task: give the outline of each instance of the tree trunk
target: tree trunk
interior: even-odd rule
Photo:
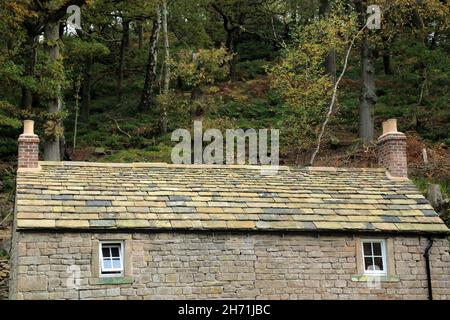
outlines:
[[[91,93],[92,75],[92,71],[93,57],[91,53],[86,60],[85,63],[84,74],[83,78],[82,91],[82,117],[86,119],[89,118],[90,109],[91,103]]]
[[[202,121],[203,118],[205,113],[205,108],[204,110],[203,105],[200,100],[202,96],[203,93],[200,87],[194,87],[191,91],[191,100],[193,105],[195,105],[194,115],[194,119],[200,121]]]
[[[387,52],[386,51],[383,55],[383,61],[384,71],[385,75],[390,75],[392,74],[391,63],[391,57],[389,53]]]
[[[328,54],[325,59],[325,64],[326,72],[332,77],[333,83],[333,85],[336,81],[336,76],[337,72],[336,65],[336,50],[333,48],[331,48],[328,53]]]
[[[156,17],[153,22],[152,33],[150,39],[150,44],[149,49],[148,60],[146,68],[146,72],[144,86],[141,97],[139,108],[140,111],[144,111],[149,110],[152,100],[153,89],[155,85],[156,79],[157,55],[157,47],[159,35],[161,24],[161,16],[159,7],[158,6]]]
[[[128,48],[130,47],[130,32],[129,34],[130,21],[128,20],[124,20],[123,24],[124,32],[125,47]]]
[[[140,21],[138,21],[137,24],[138,41],[138,49],[142,49],[143,45],[143,29],[142,22]]]
[[[169,61],[170,57],[170,52],[168,32],[167,18],[168,14],[167,4],[167,0],[162,1],[162,25],[164,41],[164,50],[165,54],[164,67],[164,77],[163,94],[167,95],[169,93],[170,81],[170,65]],[[161,112],[161,116],[160,123],[162,135],[163,134],[167,133],[167,125],[168,121],[166,105],[163,104]]]
[[[31,34],[27,34],[26,50],[24,55],[25,67],[25,75],[32,77],[33,76],[36,63],[37,59],[37,51],[36,49],[37,37]],[[28,110],[32,110],[33,98],[33,94],[31,90],[24,85],[22,88],[22,100],[21,104],[24,109]]]
[[[164,69],[164,80],[163,93],[166,94],[168,93],[170,84],[170,66],[169,62],[170,56],[170,52],[168,32],[167,17],[168,17],[167,0],[164,0],[162,6],[163,4],[162,13],[163,11],[162,19],[162,23],[164,39],[164,50],[165,54]]]
[[[320,0],[319,7],[319,15],[322,16],[326,14],[328,12],[329,8],[329,0]]]
[[[231,30],[227,30],[226,48],[229,53],[233,55],[229,63],[230,70],[229,71],[229,75],[231,79],[235,79],[237,74],[236,69],[237,64],[238,60],[238,56],[236,51],[237,39],[239,36],[240,31],[236,31],[234,28]]]
[[[123,81],[124,77],[125,59],[126,49],[128,45],[129,33],[129,21],[128,21],[124,19],[122,23],[122,36],[120,49],[120,53],[118,71],[118,85],[117,83],[118,91],[118,102],[120,103],[122,102],[123,94]]]
[[[328,74],[332,77],[334,84],[336,81],[336,72],[337,74],[336,65],[336,52],[335,48],[330,48],[328,53],[325,59],[324,65],[327,73]],[[329,0],[320,0],[319,9],[319,15],[320,17],[324,17],[329,11]]]
[[[362,66],[361,75],[361,89],[359,113],[359,136],[364,144],[372,140],[374,136],[374,120],[373,115],[374,109],[374,105],[376,101],[375,84],[375,71],[372,63],[371,48],[366,34],[365,33],[361,46],[361,68]]]
[[[60,58],[59,45],[58,46],[59,36],[59,22],[49,22],[45,28],[44,35],[47,42],[46,50],[50,57],[50,61],[54,62]],[[44,160],[49,161],[60,161],[60,138],[56,136],[52,139],[46,139],[44,146]],[[59,91],[62,89],[58,88],[58,92],[54,98],[49,100],[48,105],[48,109],[49,113],[58,113],[61,109],[61,104]]]
[[[238,56],[236,50],[237,45],[242,33],[242,31],[245,19],[245,14],[241,14],[236,18],[236,22],[234,24],[231,18],[225,14],[218,5],[213,2],[212,7],[222,18],[223,22],[223,27],[227,34],[225,46],[226,46],[228,53],[233,54],[232,58],[229,63],[230,70],[229,71],[230,78],[233,79],[236,77],[236,67],[238,60]]]
[[[202,90],[198,87],[194,87],[191,91],[191,100],[194,101],[199,100],[202,94]]]
[[[382,36],[383,46],[383,54],[382,52],[383,66],[385,75],[391,75],[392,73],[391,64],[391,60],[390,45],[389,38],[386,36]]]

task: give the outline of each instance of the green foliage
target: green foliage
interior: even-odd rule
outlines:
[[[7,193],[9,193],[13,192],[15,185],[15,176],[13,172],[9,170],[5,169],[0,169],[1,177],[0,179],[3,184],[4,191]]]
[[[356,24],[355,16],[342,16],[335,14],[331,14],[325,18],[313,22],[305,26],[300,27],[293,35],[293,44],[284,47],[279,61],[274,65],[268,67],[269,77],[272,87],[278,91],[285,101],[284,110],[285,117],[283,122],[284,132],[282,144],[287,151],[297,153],[311,148],[315,142],[321,125],[325,118],[332,91],[332,79],[325,71],[323,63],[331,47],[335,48],[337,54],[342,53],[348,43]]]
[[[20,128],[21,124],[18,118],[17,118],[20,111],[14,106],[5,101],[0,101],[0,127]]]
[[[450,181],[435,181],[423,176],[416,176],[418,177],[413,177],[412,180],[416,186],[421,192],[422,194],[426,195],[428,186],[430,184],[434,184],[438,182],[440,184],[440,188],[442,193],[444,197],[449,197],[450,195]]]
[[[250,79],[254,79],[258,77],[266,74],[265,66],[266,66],[268,62],[267,60],[258,59],[256,60],[249,60],[241,62],[238,63],[236,67],[237,69],[238,78],[247,80]]]
[[[132,149],[122,150],[114,153],[110,156],[106,157],[102,160],[110,162],[171,162],[171,147],[166,145],[159,145],[157,146],[149,146],[145,149]]]
[[[330,145],[333,149],[337,149],[335,148],[339,147],[340,143],[340,139],[339,138],[335,136],[331,136],[329,141]]]
[[[245,62],[270,61],[276,59],[277,53],[274,49],[272,44],[265,41],[259,41],[251,38],[238,44],[237,49],[239,56],[240,61]]]
[[[206,103],[206,101],[212,102],[207,98],[202,99],[201,101],[197,101],[193,102],[189,97],[178,94],[174,91],[170,90],[167,94],[160,94],[155,98],[156,109],[159,114],[164,107],[168,117],[169,131],[174,130],[178,128],[182,128],[189,127],[192,123],[192,115],[195,109],[199,105],[204,106],[206,111],[207,111],[214,107],[214,105],[210,103]]]
[[[9,255],[8,255],[7,251],[4,251],[6,250],[0,248],[0,258],[4,258],[9,259]]]
[[[3,137],[0,141],[0,157],[3,159],[8,159],[11,155],[15,155],[17,151],[17,140],[9,137]]]
[[[62,60],[54,60],[52,61],[48,55],[43,53],[35,67],[35,72],[37,76],[37,83],[34,91],[38,92],[44,100],[56,99],[56,98],[60,97],[60,89],[68,86],[68,82],[66,80],[66,75],[64,69],[64,65]]]
[[[170,61],[173,68],[173,78],[180,78],[188,88],[196,88],[202,85],[214,84],[215,82],[224,80],[228,74],[227,63],[232,58],[225,48],[222,47],[218,49],[200,49],[196,52],[192,52],[189,50],[181,50],[174,61]]]
[[[104,44],[100,42],[95,40],[87,41],[81,39],[77,37],[66,37],[65,48],[66,54],[71,56],[73,58],[80,59],[84,59],[86,56],[93,55],[97,57],[107,56],[110,52],[109,48]]]
[[[67,117],[68,114],[66,110],[62,110],[57,112],[42,112],[39,116],[43,119],[44,125],[44,138],[49,141],[53,141],[57,138],[63,137],[64,133],[64,128],[62,125],[63,120]]]
[[[381,31],[385,41],[393,39],[403,33],[408,33],[421,36],[435,32],[441,32],[447,29],[449,24],[448,15],[448,6],[445,2],[438,0],[417,1],[415,0],[377,0],[372,4],[378,4],[383,8],[387,8],[388,12],[383,15],[383,27]]]
[[[281,115],[280,111],[281,105],[281,101],[275,101],[271,102],[269,92],[266,97],[256,97],[244,102],[230,98],[224,99],[223,103],[212,116],[216,118],[222,118],[233,119],[237,128],[267,128],[269,127],[278,128]]]

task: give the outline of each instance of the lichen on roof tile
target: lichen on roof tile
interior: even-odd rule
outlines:
[[[340,231],[450,233],[448,229],[410,180],[391,179],[383,169],[321,168],[295,168],[281,167],[277,174],[263,175],[259,166],[175,165],[157,163],[129,164],[114,164],[71,162],[40,162],[41,170],[18,173],[16,205],[18,229],[118,229],[204,230],[307,231]]]

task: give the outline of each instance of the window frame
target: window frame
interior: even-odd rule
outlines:
[[[387,255],[387,247],[386,240],[384,239],[361,239],[361,245],[362,261],[363,273],[364,275],[379,276],[385,276],[388,274]],[[371,255],[365,255],[364,250],[364,244],[367,243],[379,243],[381,246],[381,255],[383,266],[383,270],[366,270],[365,258],[368,257],[374,258],[373,252],[373,250]]]
[[[100,241],[99,244],[99,277],[123,277],[124,275],[124,271],[125,263],[124,265],[125,250],[125,246],[123,241]],[[103,265],[104,260],[103,253],[102,248],[103,250],[104,245],[108,246],[114,245],[118,245],[119,249],[119,256],[120,268],[114,268],[106,270],[104,270]]]

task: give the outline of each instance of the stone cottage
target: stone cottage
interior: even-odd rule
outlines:
[[[450,231],[406,175],[406,139],[404,134],[397,132],[395,119],[384,123],[384,134],[378,139],[381,169],[301,168],[281,167],[276,175],[262,175],[259,166],[176,165],[161,163],[132,163],[38,162],[39,138],[34,134],[32,122],[26,121],[24,133],[19,137],[19,156],[10,289],[10,299],[190,299],[221,298],[272,299],[450,299],[450,266],[447,235]]]

